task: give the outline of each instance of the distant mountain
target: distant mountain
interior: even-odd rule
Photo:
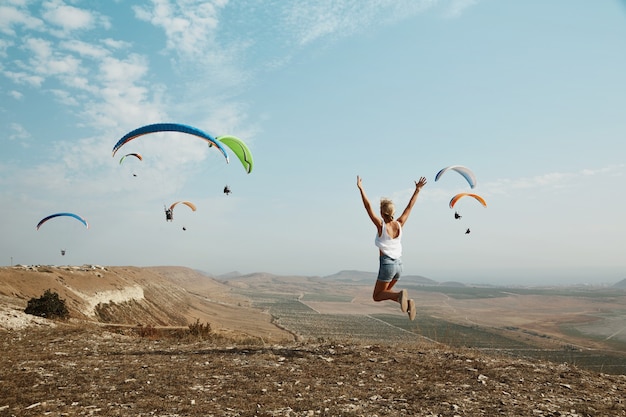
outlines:
[[[324,277],[325,280],[330,280],[342,282],[375,282],[378,273],[353,270],[344,270],[331,275],[329,275]]]
[[[612,286],[613,288],[626,289],[626,279],[623,279]]]
[[[402,276],[402,281],[407,282],[415,283],[415,284],[427,286],[434,285],[432,286],[441,285],[437,281],[427,278],[423,276],[415,275],[405,275],[407,276]]]
[[[377,272],[370,272],[354,270],[344,270],[337,273],[323,277],[326,280],[331,280],[341,282],[366,283],[375,283],[377,276]],[[419,275],[402,275],[401,281],[418,285],[439,285],[436,281]]]
[[[321,277],[290,275],[289,276],[277,275],[265,272],[257,272],[246,274],[242,274],[238,271],[234,271],[212,277],[222,282],[237,281],[251,281],[260,282],[265,281],[269,282],[274,281],[299,281],[304,280],[308,281],[313,280],[332,281],[342,283],[365,284],[371,284],[375,283],[377,276],[377,272],[353,270],[343,270],[333,274]],[[443,284],[429,278],[418,275],[403,275],[400,280],[406,284],[411,284],[415,286],[464,286],[464,284],[453,282]],[[204,273],[209,276],[212,275]]]
[[[219,275],[215,278],[222,280],[226,280],[240,277],[243,275],[239,272],[237,271],[233,271],[231,272]]]

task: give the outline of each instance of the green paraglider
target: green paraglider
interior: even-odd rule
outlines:
[[[226,145],[233,151],[240,161],[244,168],[248,174],[252,171],[254,165],[252,153],[246,144],[240,139],[234,136],[228,135],[216,137],[216,140]],[[211,142],[208,146],[212,146]]]

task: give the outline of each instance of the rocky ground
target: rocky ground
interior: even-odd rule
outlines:
[[[54,326],[39,326],[2,332],[0,364],[0,416],[359,416],[417,415],[422,416],[626,416],[626,376],[591,373],[572,366],[487,355],[474,350],[451,349],[440,345],[405,345],[365,344],[354,341],[321,340],[264,345],[260,340],[235,340],[213,335],[194,336],[184,329],[159,330],[151,327],[117,328],[58,323]]]

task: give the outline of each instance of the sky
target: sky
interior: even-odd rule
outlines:
[[[421,175],[428,178],[402,234],[404,274],[475,284],[611,284],[626,278],[626,2],[618,0],[245,0],[110,0],[1,0],[0,17],[0,265],[26,264],[135,266],[180,265],[214,274],[266,272],[281,275],[327,276],[343,270],[377,271],[376,230],[365,211],[355,182],[358,174],[375,209],[381,197],[392,198],[401,213]],[[215,137],[234,134],[251,148],[255,165],[249,175],[231,152],[229,161],[197,137],[174,133],[146,135],[129,142],[113,157],[112,148],[125,133],[147,124],[169,122],[194,126]],[[474,171],[478,183],[472,190],[462,176],[450,170],[435,182],[437,171],[456,164]],[[35,229],[40,219],[57,212],[72,212],[87,219],[89,229],[72,217],[58,217]],[[178,204],[173,221],[166,223],[163,208],[177,201],[192,201],[197,211]],[[484,197],[487,207],[466,196],[451,210],[449,200],[459,192],[472,192]],[[138,152],[144,160],[129,158],[120,163],[121,155]]]

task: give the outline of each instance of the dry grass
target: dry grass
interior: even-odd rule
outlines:
[[[591,373],[569,366],[483,355],[477,351],[425,345],[368,345],[352,341],[330,341],[265,345],[259,340],[232,340],[226,337],[198,337],[186,332],[152,328],[146,333],[61,324],[53,328],[6,332],[1,343],[3,353],[0,359],[0,415],[32,416],[91,415],[114,416],[384,416],[392,415],[463,416],[625,416],[626,377]]]

